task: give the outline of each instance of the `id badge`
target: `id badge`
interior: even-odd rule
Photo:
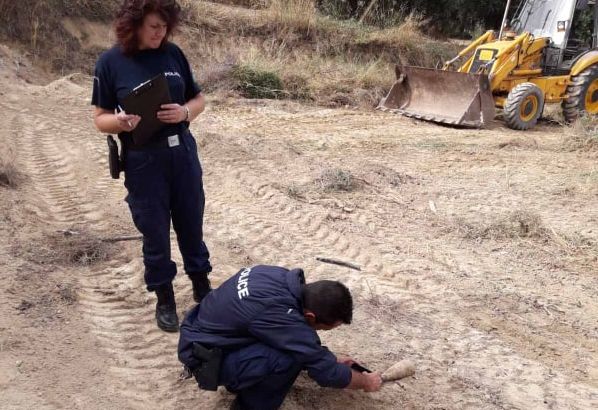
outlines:
[[[168,137],[168,146],[172,148],[180,145],[179,136],[177,135],[173,135]]]

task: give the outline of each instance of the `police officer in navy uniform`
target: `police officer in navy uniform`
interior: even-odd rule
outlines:
[[[157,294],[156,317],[158,326],[163,330],[177,332],[179,326],[172,282],[176,274],[176,265],[171,259],[170,234],[171,219],[176,233],[186,272],[192,281],[194,298],[198,303],[211,290],[208,274],[211,270],[208,250],[203,240],[203,217],[205,200],[202,182],[202,169],[198,158],[196,141],[189,131],[189,123],[204,110],[205,101],[200,88],[194,79],[188,62],[180,48],[167,40],[179,22],[180,7],[175,0],[124,0],[115,20],[116,45],[102,54],[96,64],[93,89],[92,103],[95,107],[94,122],[100,132],[117,133],[124,147],[125,186],[128,192],[127,199],[134,223],[143,236],[144,276],[148,291],[153,291]],[[167,79],[172,103],[163,105],[156,115],[165,125],[156,135],[148,136],[150,141],[144,145],[136,146],[131,133],[142,119],[138,116],[121,111],[121,101],[138,85],[162,73]]]
[[[220,384],[237,395],[232,408],[247,410],[266,410],[279,408],[301,370],[307,370],[309,376],[323,387],[360,389],[371,393],[380,389],[382,381],[379,373],[361,373],[349,367],[354,362],[349,358],[338,358],[320,343],[316,330],[329,330],[351,322],[353,305],[350,291],[340,282],[324,280],[306,284],[302,269],[289,270],[275,266],[256,266],[243,269],[207,295],[201,304],[194,307],[186,316],[181,326],[178,354],[182,363],[192,372],[201,388],[213,390]],[[212,356],[218,364],[213,365]]]

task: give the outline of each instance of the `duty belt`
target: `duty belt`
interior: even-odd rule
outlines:
[[[151,149],[168,148],[172,148],[178,146],[182,144],[182,137],[189,132],[187,128],[183,133],[164,136],[159,137],[146,143],[142,145],[135,145],[131,136],[126,134],[119,137],[125,148],[125,150],[142,150]]]

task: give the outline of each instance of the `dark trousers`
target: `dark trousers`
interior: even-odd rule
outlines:
[[[246,410],[274,410],[280,407],[302,368],[290,355],[261,343],[257,343],[247,347],[228,353],[224,357],[221,369],[220,384],[225,386],[231,392],[237,394],[237,399],[241,409]]]
[[[155,290],[158,286],[171,282],[176,274],[176,265],[171,259],[170,233],[171,219],[176,234],[179,248],[183,258],[185,271],[191,276],[210,272],[209,253],[203,239],[203,219],[205,200],[202,181],[202,171],[197,152],[197,144],[189,131],[179,136],[180,145],[173,147],[158,147],[139,150],[127,150],[125,161],[125,185],[128,191],[127,200],[136,227],[143,234],[143,256],[145,268],[145,282],[149,291]]]

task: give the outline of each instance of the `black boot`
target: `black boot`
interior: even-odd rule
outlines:
[[[193,298],[195,302],[199,304],[208,293],[212,290],[210,282],[208,278],[208,273],[202,273],[198,274],[188,274],[192,282],[193,288]]]
[[[169,332],[177,332],[179,328],[179,323],[176,311],[176,305],[172,283],[168,283],[160,286],[155,291],[157,296],[156,317],[158,327],[163,330]]]

